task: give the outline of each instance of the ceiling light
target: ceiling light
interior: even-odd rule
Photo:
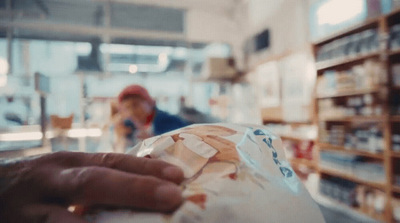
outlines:
[[[133,74],[137,73],[138,69],[138,66],[133,64],[129,65],[129,73]]]
[[[8,60],[3,59],[5,58],[0,58],[0,75],[6,75],[8,71],[9,67],[9,65],[7,61]]]

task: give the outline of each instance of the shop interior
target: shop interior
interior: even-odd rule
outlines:
[[[0,159],[34,155],[64,150],[90,152],[116,152],[112,140],[112,105],[123,88],[132,84],[138,84],[146,88],[155,100],[159,109],[180,117],[191,124],[224,122],[262,125],[281,137],[287,159],[320,208],[327,222],[400,222],[400,0],[185,0],[0,0]]]

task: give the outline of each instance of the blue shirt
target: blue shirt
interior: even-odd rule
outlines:
[[[152,121],[152,127],[154,135],[158,135],[189,125],[184,120],[175,115],[172,115],[156,108],[155,115]],[[124,120],[124,125],[130,128],[131,128],[132,132],[126,136],[128,137],[126,138],[133,138],[136,128],[134,124],[131,120]]]
[[[153,125],[153,131],[154,135],[159,135],[179,128],[187,126],[188,124],[183,120],[177,116],[169,114],[169,113],[162,111],[156,108],[156,111],[155,116],[153,120],[152,127]]]

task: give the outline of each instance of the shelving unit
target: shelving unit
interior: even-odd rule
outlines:
[[[378,153],[374,153],[362,151],[354,148],[348,148],[341,146],[332,145],[325,143],[318,143],[319,147],[320,150],[333,151],[331,152],[345,153],[349,154],[362,156],[372,158],[378,159],[382,159],[383,161],[384,157],[383,154]]]
[[[389,50],[388,54],[390,55],[388,56],[395,56],[400,54],[400,49],[396,49],[398,50]]]
[[[356,212],[360,214],[368,216],[368,217],[376,220],[380,222],[384,222],[385,220],[384,216],[381,214],[371,214],[364,211],[359,208],[351,207],[343,203],[330,198],[326,198],[328,199],[336,205],[338,205],[342,207],[342,208],[346,208],[351,210],[352,211]],[[363,220],[362,222],[364,222]]]
[[[393,185],[392,188],[393,191],[397,193],[400,193],[400,186],[397,186]]]
[[[384,116],[350,116],[346,117],[340,117],[324,118],[319,120],[319,121],[328,122],[382,122],[384,121],[386,117]]]
[[[392,116],[391,119],[392,122],[400,122],[400,115],[396,115],[398,116]]]
[[[355,176],[351,174],[345,173],[344,172],[331,169],[322,167],[319,168],[320,173],[324,174],[338,177],[352,181],[356,183],[357,183],[375,188],[384,190],[386,187],[385,183],[369,181],[362,179],[358,178]]]
[[[368,218],[372,218],[378,221],[383,222],[384,219],[383,219],[382,215],[376,215],[374,216],[369,214],[358,208],[350,207],[347,205],[343,203],[333,199],[329,198],[318,193],[311,194],[314,200],[318,201],[317,202],[334,210],[340,211],[341,213],[350,214],[354,216],[357,220],[357,222],[368,222],[371,220]]]
[[[385,73],[387,82],[372,86],[351,90],[340,90],[327,94],[316,94],[315,101],[315,110],[317,118],[317,122],[320,126],[324,126],[328,129],[334,125],[340,125],[346,128],[354,124],[369,125],[378,125],[382,132],[384,149],[383,153],[374,153],[341,146],[324,143],[321,133],[322,129],[319,129],[319,137],[316,144],[318,154],[322,151],[335,153],[356,155],[379,162],[384,168],[385,172],[385,182],[373,182],[359,178],[343,171],[327,168],[318,163],[316,167],[319,174],[322,178],[331,176],[340,178],[374,189],[381,191],[385,194],[385,208],[382,214],[376,214],[368,213],[358,208],[347,206],[346,207],[359,213],[362,213],[381,222],[394,222],[393,215],[392,199],[400,194],[400,186],[393,185],[394,174],[396,161],[395,159],[400,159],[400,152],[392,152],[392,141],[393,125],[399,125],[400,119],[400,115],[391,115],[392,97],[398,95],[400,87],[391,85],[391,64],[400,62],[400,49],[392,50],[389,48],[388,39],[389,31],[392,26],[400,23],[400,8],[387,15],[384,15],[369,19],[363,23],[349,28],[314,43],[314,54],[317,59],[319,49],[326,44],[332,43],[337,40],[366,30],[377,29],[379,40],[378,49],[366,53],[338,58],[332,56],[342,54],[329,54],[329,56],[318,57],[328,59],[316,62],[317,78],[332,70],[333,74],[337,75],[341,72],[348,70],[354,66],[364,64],[365,61],[372,59],[381,63],[384,68]],[[360,97],[367,95],[377,95],[384,99],[375,101],[382,106],[382,115],[371,115],[365,116],[361,115],[347,116],[339,115],[334,117],[326,116],[336,113],[327,113],[323,117],[319,111],[319,102],[323,100],[327,100],[334,103],[341,103],[346,102],[349,97]],[[324,107],[325,111],[329,107]]]
[[[396,158],[400,158],[400,152],[392,152],[391,156]]]
[[[318,62],[316,63],[316,67],[317,71],[325,70],[328,69],[357,62],[372,58],[377,57],[382,53],[378,52],[373,52],[363,55],[361,55],[352,57],[337,59],[333,59],[326,61]]]
[[[358,95],[366,94],[370,93],[374,93],[379,92],[380,88],[376,88],[378,87],[374,88],[368,89],[360,89],[348,91],[343,91],[335,93],[329,94],[322,94],[317,96],[318,99],[330,98],[341,97],[351,96]]]
[[[315,139],[311,139],[303,137],[297,136],[282,135],[280,136],[282,140],[289,140],[301,142],[304,141],[312,141]]]

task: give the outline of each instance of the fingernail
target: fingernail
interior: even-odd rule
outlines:
[[[164,184],[158,187],[155,192],[155,198],[158,203],[159,208],[172,208],[180,204],[182,200],[182,193],[181,189],[177,186],[171,183],[167,183],[169,184]]]
[[[171,166],[166,168],[162,171],[162,173],[165,179],[166,178],[172,180],[178,180],[182,178],[183,178],[183,172],[180,168]]]

